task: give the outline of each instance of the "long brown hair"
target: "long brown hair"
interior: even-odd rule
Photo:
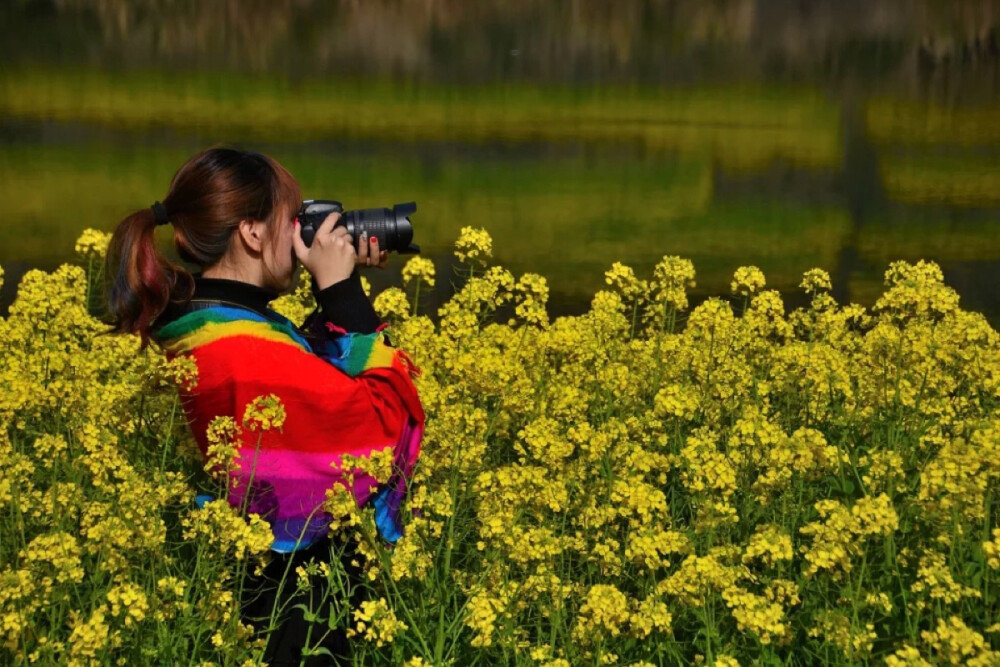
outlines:
[[[274,231],[276,214],[284,203],[297,208],[301,197],[299,186],[287,170],[270,157],[254,152],[214,146],[191,158],[175,173],[162,205],[174,230],[174,246],[183,260],[203,268],[213,265],[223,257],[241,220],[248,219],[267,222],[269,232]],[[171,263],[157,249],[154,236],[157,221],[153,210],[148,206],[124,218],[115,229],[108,249],[106,266],[108,305],[113,333],[138,333],[144,347],[149,342],[151,325],[171,301],[185,301],[191,298],[194,287],[193,277],[184,267]],[[267,236],[273,241],[278,235],[270,232]]]

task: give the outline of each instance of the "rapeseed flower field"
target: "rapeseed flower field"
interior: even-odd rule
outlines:
[[[337,487],[328,493],[335,526],[358,541],[367,600],[353,611],[337,604],[308,612],[349,626],[359,665],[461,665],[886,664],[1000,664],[998,481],[1000,474],[1000,339],[982,315],[964,311],[934,262],[892,263],[885,274],[885,290],[872,308],[836,304],[827,272],[811,269],[801,279],[810,304],[790,311],[755,266],[736,270],[729,295],[689,305],[696,268],[681,257],[664,257],[647,278],[615,262],[586,314],[550,319],[545,278],[529,273],[518,277],[492,262],[492,241],[486,230],[465,228],[456,243],[455,293],[432,318],[420,311],[421,294],[441,279],[430,260],[414,257],[403,269],[403,283],[374,297],[392,338],[422,369],[417,382],[429,421],[409,500],[405,536],[389,550],[375,537],[372,516]],[[280,395],[265,396],[212,425],[210,460],[201,460],[179,409],[174,385],[198,383],[192,366],[140,348],[138,338],[106,336],[99,320],[99,269],[108,237],[88,229],[76,244],[81,263],[24,275],[0,338],[0,663],[19,665],[257,664],[264,643],[238,620],[239,581],[266,560],[271,534],[259,516],[240,517],[225,500],[225,481],[240,430],[281,429],[285,417]],[[311,563],[287,574],[289,586],[322,576],[344,589],[340,563]],[[273,306],[296,321],[312,308],[307,284]],[[354,464],[387,477],[388,458],[377,456]],[[199,492],[218,498],[198,508]]]

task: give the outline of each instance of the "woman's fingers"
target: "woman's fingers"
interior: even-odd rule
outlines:
[[[366,232],[362,232],[358,239],[356,258],[357,264],[368,266],[376,266],[384,269],[388,262],[388,252],[380,249],[379,243],[377,237],[368,237]]]
[[[297,218],[294,223],[295,227],[293,235],[293,248],[296,255],[300,262],[304,260],[308,253],[308,248],[301,236],[302,228]]]
[[[369,256],[367,240],[367,233],[362,231],[357,241],[357,263],[360,265],[367,265],[369,262]]]
[[[307,247],[301,236],[301,223],[297,223],[293,239],[293,245],[297,258],[314,277],[320,290],[349,277],[357,262],[357,254],[349,234],[345,226],[337,226],[341,214],[333,213],[326,217],[317,230],[311,245]]]
[[[341,216],[339,213],[334,212],[329,214],[320,225],[316,232],[316,237],[320,237],[321,235],[328,234],[333,230],[337,222]]]

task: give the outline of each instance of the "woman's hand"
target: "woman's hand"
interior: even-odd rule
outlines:
[[[352,247],[350,236],[345,226],[335,226],[342,215],[338,213],[331,213],[318,228],[311,246],[306,246],[301,237],[301,226],[297,221],[293,239],[294,251],[298,259],[316,280],[318,289],[323,289],[349,277],[356,265],[384,267],[388,264],[388,251],[380,251],[377,238],[373,237],[369,240],[364,232],[358,240],[358,249]]]
[[[311,247],[306,245],[301,236],[301,226],[296,219],[293,237],[293,246],[296,257],[316,281],[318,289],[322,290],[349,277],[358,261],[358,254],[351,242],[350,236],[345,226],[334,227],[341,217],[339,213],[330,213],[316,231]]]
[[[379,268],[385,268],[388,263],[388,251],[380,251],[378,240],[376,237],[366,238],[367,233],[362,233],[358,241],[357,264],[367,266],[375,266]]]

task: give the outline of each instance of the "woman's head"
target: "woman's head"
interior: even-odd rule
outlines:
[[[271,158],[258,153],[227,148],[211,148],[193,157],[176,172],[162,203],[174,231],[174,243],[180,258],[205,270],[222,265],[261,276],[263,285],[281,291],[290,285],[295,267],[292,245],[292,220],[301,200],[299,186],[289,172]],[[157,249],[154,238],[156,218],[152,208],[144,208],[125,218],[115,230],[108,252],[109,306],[115,332],[137,333],[147,342],[150,326],[171,300],[187,300],[193,292],[193,278],[184,268],[168,262]]]

